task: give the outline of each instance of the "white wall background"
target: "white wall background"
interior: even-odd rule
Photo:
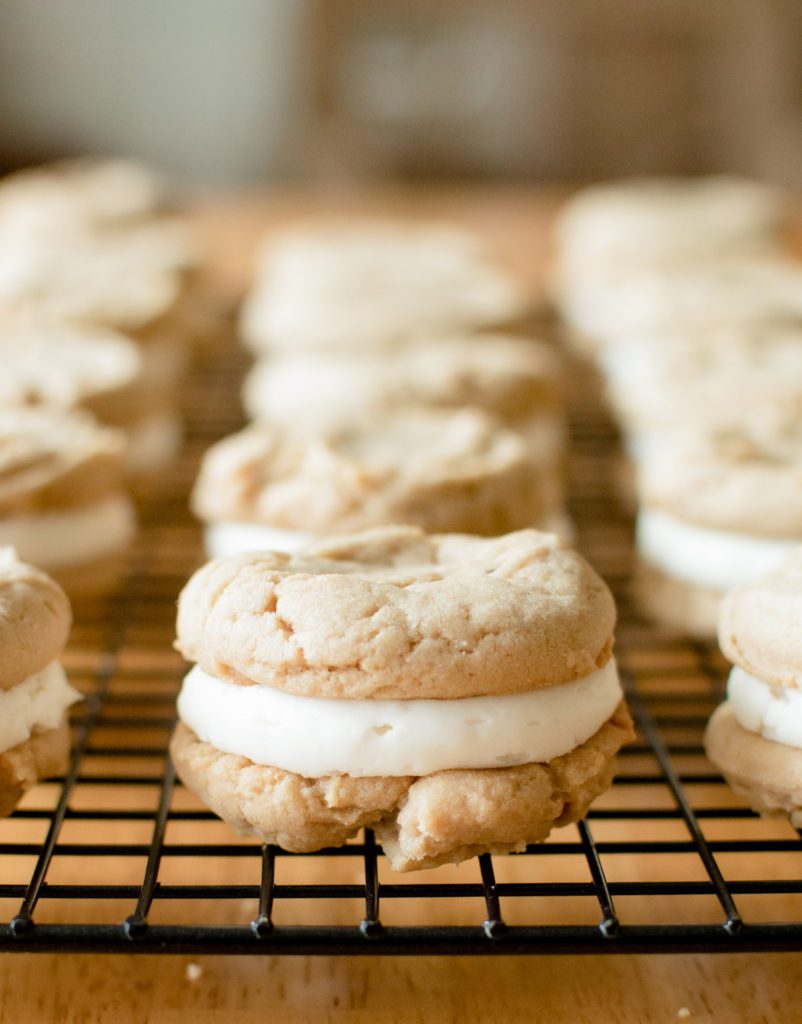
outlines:
[[[293,111],[298,108],[303,79],[299,54],[305,34],[306,0],[0,0],[0,130],[4,152],[46,157],[62,152],[75,153],[83,151],[131,154],[150,161],[175,178],[199,183],[248,181],[292,170]]]

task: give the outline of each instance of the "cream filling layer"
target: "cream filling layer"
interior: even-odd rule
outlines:
[[[70,686],[63,669],[57,662],[53,662],[41,671],[13,688],[0,691],[0,754],[28,740],[34,732],[54,729],[60,725],[68,708],[82,698],[81,694]]]
[[[116,552],[127,544],[133,536],[136,526],[135,511],[127,495],[116,494],[97,503],[49,512],[0,519],[0,545],[9,545],[16,548],[19,558],[47,570],[83,565]]]
[[[207,525],[204,530],[205,548],[209,557],[227,556],[252,551],[276,551],[293,554],[317,539],[313,534],[270,527],[258,523],[238,522],[221,522]]]
[[[799,544],[799,540],[766,538],[696,526],[682,521],[660,510],[642,509],[638,515],[636,529],[637,548],[647,562],[672,577],[700,586],[722,591],[748,582],[776,568],[791,551]]]
[[[802,749],[802,690],[770,684],[753,676],[737,666],[730,673],[727,690],[727,697],[737,721],[746,730],[760,735],[769,740]]]
[[[604,667],[579,680],[522,694],[443,700],[358,700],[315,698],[292,695],[274,687],[259,685],[243,686],[208,674],[196,665],[185,678],[178,700],[179,717],[204,741],[226,753],[243,756],[256,764],[275,767],[309,778],[345,774],[355,777],[425,775],[448,769],[497,768],[551,760],[585,743],[611,716],[623,696],[615,663],[612,659]]]
[[[285,530],[256,523],[240,522],[220,522],[207,524],[204,530],[204,542],[207,555],[211,558],[226,556],[252,551],[276,551],[292,554],[315,542],[324,538],[308,532]],[[552,512],[537,528],[554,533],[567,542],[571,542],[575,536],[575,526],[566,512]]]

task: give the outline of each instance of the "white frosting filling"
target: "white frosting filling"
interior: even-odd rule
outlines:
[[[615,662],[611,659],[605,667],[579,680],[522,694],[443,700],[349,700],[296,696],[266,685],[243,686],[209,675],[196,665],[185,678],[178,702],[179,717],[202,739],[222,751],[245,757],[257,764],[276,767],[310,778],[341,774],[356,776],[419,776],[456,768],[494,768],[547,761],[569,752],[588,740],[612,715],[622,696]]]
[[[82,565],[115,552],[126,545],[135,532],[136,520],[133,506],[127,495],[115,494],[97,503],[49,512],[11,517],[0,519],[0,545],[9,545],[16,548],[20,559],[46,570]]]
[[[146,416],[127,430],[126,463],[129,470],[135,473],[153,471],[172,461],[179,453],[183,438],[183,425],[180,417],[171,412],[158,412]]]
[[[41,671],[13,688],[0,691],[0,754],[28,740],[34,732],[54,729],[60,725],[68,707],[82,699],[81,694],[69,685],[63,669],[57,662],[53,662]]]
[[[258,523],[238,522],[221,522],[207,525],[204,530],[205,548],[209,557],[227,556],[250,551],[276,551],[292,554],[317,539],[313,534],[270,527]]]
[[[211,558],[226,556],[253,551],[276,551],[291,554],[322,538],[312,533],[275,528],[257,523],[241,522],[220,522],[205,525],[204,540],[206,553]],[[560,511],[549,514],[537,528],[554,533],[567,542],[572,542],[575,536],[575,526],[566,512]]]
[[[776,568],[791,551],[799,545],[799,540],[767,538],[697,526],[682,521],[661,510],[641,509],[638,515],[636,530],[637,548],[647,562],[672,577],[697,585],[722,591],[748,582]]]
[[[728,680],[727,696],[737,721],[746,730],[760,735],[769,740],[802,749],[802,690],[766,683],[736,666],[732,670]]]

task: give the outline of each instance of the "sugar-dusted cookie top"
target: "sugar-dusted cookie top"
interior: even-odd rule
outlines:
[[[343,698],[451,698],[523,692],[567,682],[589,674],[606,663],[612,650],[615,609],[610,591],[583,558],[550,535],[528,529],[491,540],[462,535],[430,536],[417,529],[396,527],[371,531],[314,545],[294,556],[268,552],[216,559],[198,571],[184,588],[179,601],[177,647],[210,674],[281,688],[296,694]]]
[[[702,330],[732,324],[801,323],[802,319],[802,264],[782,253],[751,253],[747,255],[725,253],[717,256],[674,261],[669,265],[651,265],[647,262],[625,267],[610,265],[583,279],[576,294],[568,296],[571,306],[568,312],[573,325],[611,345],[623,337],[653,330]]]
[[[27,216],[31,225],[49,223],[58,227],[78,223],[102,224],[126,222],[154,214],[160,206],[163,198],[162,184],[153,172],[141,164],[125,159],[84,159],[59,161],[18,171],[0,180],[0,221],[8,209],[20,217]]]
[[[104,324],[124,330],[139,330],[153,323],[173,309],[181,292],[183,272],[197,260],[194,245],[183,222],[168,220],[147,221],[122,230],[101,228],[80,224],[63,232],[51,233],[44,227],[22,226],[4,212],[0,202],[0,311],[71,319]]]
[[[242,326],[245,339],[255,351],[289,348],[370,348],[398,341],[412,332],[488,328],[516,320],[529,310],[532,301],[522,286],[490,260],[480,239],[461,228],[448,224],[368,220],[297,227],[269,237],[259,259],[257,283],[244,307]]]
[[[281,425],[293,433],[318,433],[358,422],[366,422],[390,409],[417,404],[440,407],[478,406],[507,421],[559,406],[562,369],[553,346],[511,336],[488,334],[421,337],[390,351],[289,353],[258,360],[246,379],[243,392],[246,409],[254,421]]]
[[[319,437],[298,438],[271,427],[251,427],[216,444],[206,453],[193,496],[193,509],[206,521],[258,522],[275,527],[322,534],[341,533],[394,523],[414,524],[431,531],[497,534],[530,525],[551,509],[545,507],[544,486],[522,436],[503,428],[496,419],[476,409],[453,410],[415,409],[392,414],[365,425]]]
[[[802,545],[787,557],[780,567],[757,580],[729,591],[721,603],[719,617],[719,641],[722,651],[729,659],[752,675],[771,684],[793,687],[802,687]]]
[[[125,435],[117,429],[101,428],[89,414],[42,407],[0,409],[0,516],[20,515],[98,501],[121,485],[124,474]]]
[[[802,537],[802,421],[795,403],[779,403],[775,406],[744,410],[741,421],[727,424],[703,423],[678,429],[647,452],[639,468],[639,488],[642,504],[650,508],[658,508],[694,525],[745,534],[790,540]]]
[[[84,406],[101,415],[118,413],[121,403],[127,403],[140,384],[143,372],[143,359],[138,347],[124,336],[105,328],[33,317],[0,317],[0,407],[49,405],[63,409]]]
[[[759,182],[724,176],[705,177],[631,178],[582,189],[564,205],[557,222],[556,235],[566,270],[581,269],[583,265],[622,259],[638,261],[730,251],[741,244],[772,237],[777,231],[782,215],[782,197],[774,187]]]
[[[60,655],[66,643],[71,622],[71,613],[69,601],[60,586],[43,572],[19,560],[11,547],[0,547],[0,690],[12,688],[43,669]]]
[[[780,402],[795,402],[802,407],[802,324],[732,324],[691,331],[666,330],[641,334],[611,346],[603,355],[608,391],[618,415],[636,428],[681,427],[688,419],[738,423],[744,419],[744,412]]]

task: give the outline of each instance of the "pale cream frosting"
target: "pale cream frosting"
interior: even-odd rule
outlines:
[[[9,545],[16,548],[19,558],[47,570],[54,570],[81,565],[114,553],[126,545],[132,538],[137,525],[133,505],[127,495],[115,494],[96,503],[34,514],[0,518],[0,545]]]
[[[205,525],[204,531],[204,544],[207,555],[211,558],[233,555],[253,551],[276,551],[292,554],[323,538],[312,533],[275,528],[257,523],[224,521]],[[543,523],[538,524],[538,528],[555,534],[568,543],[574,542],[576,531],[573,521],[563,509],[548,515]]]
[[[345,774],[355,777],[425,775],[449,769],[494,768],[549,761],[574,749],[589,739],[611,717],[622,696],[616,665],[612,658],[604,667],[577,681],[520,694],[456,699],[364,700],[314,698],[294,695],[268,685],[241,685],[208,674],[196,665],[186,676],[178,702],[179,717],[203,740],[224,752],[244,756],[256,764],[276,767],[309,778]]]
[[[660,509],[640,508],[636,526],[637,549],[647,562],[672,577],[700,586],[722,591],[747,583],[776,568],[799,544],[799,539],[781,539],[761,537],[698,526],[681,520]]]
[[[0,754],[5,752],[28,740],[34,732],[54,729],[60,725],[68,708],[82,698],[80,693],[70,686],[63,669],[57,662],[53,662],[45,668],[18,685],[6,690],[0,690]]]
[[[799,689],[770,684],[735,666],[730,673],[727,690],[727,697],[738,723],[746,730],[760,735],[769,740],[802,749],[802,693]]]
[[[309,533],[275,528],[256,523],[244,522],[221,522],[208,524],[204,529],[205,549],[210,558],[233,555],[244,552],[268,550],[289,553],[293,553],[300,550],[315,540],[315,535]]]

